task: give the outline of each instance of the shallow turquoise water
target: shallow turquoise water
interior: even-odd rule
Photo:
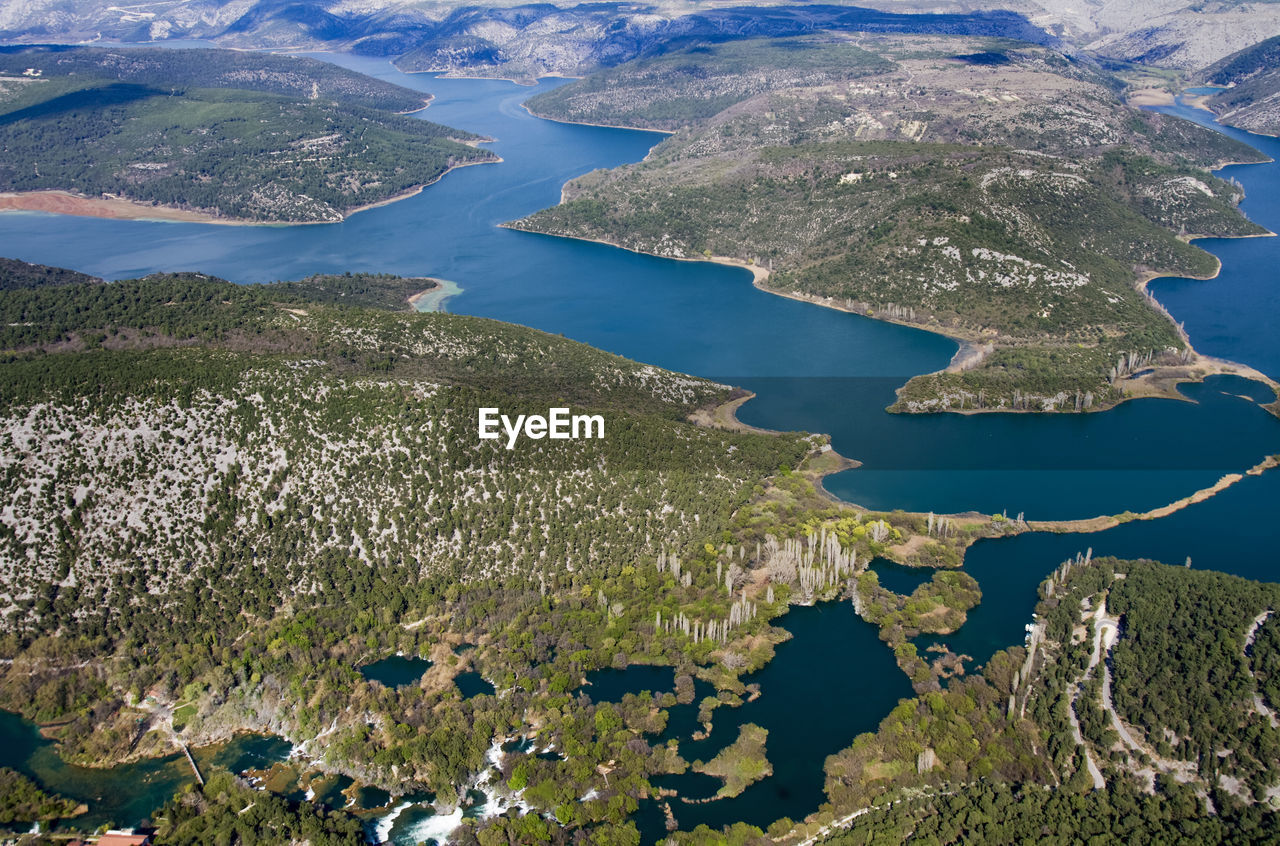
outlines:
[[[34,724],[12,713],[0,711],[0,766],[13,768],[32,778],[45,788],[89,805],[90,812],[71,821],[74,826],[83,830],[92,830],[102,823],[136,824],[147,818],[179,789],[194,779],[185,757],[176,754],[108,769],[87,768],[66,763],[56,753],[54,744],[42,737]],[[242,734],[227,743],[192,751],[202,769],[214,766],[240,772],[252,768],[265,768],[289,755],[292,746],[279,738]]]

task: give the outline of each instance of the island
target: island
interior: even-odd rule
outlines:
[[[754,724],[748,723],[741,726],[738,739],[722,750],[711,760],[705,763],[695,763],[693,767],[695,771],[722,779],[725,784],[717,793],[715,798],[730,798],[740,795],[749,785],[772,774],[773,770],[766,756],[766,745],[768,731]]]

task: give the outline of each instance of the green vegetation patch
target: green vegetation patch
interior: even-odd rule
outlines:
[[[157,813],[158,828],[153,841],[162,846],[202,846],[213,843],[291,843],[304,842],[318,846],[356,846],[367,842],[361,822],[357,817],[308,802],[295,803],[249,786],[223,770],[211,775],[203,788],[193,787],[179,794]]]
[[[716,798],[731,798],[737,796],[753,783],[773,774],[773,770],[766,753],[767,730],[750,722],[741,726],[738,738],[731,744],[723,749],[711,760],[705,763],[695,762],[692,767],[695,771],[722,779],[725,785],[717,791]]]
[[[1264,231],[1239,214],[1240,188],[1204,170],[1221,160],[1258,161],[1258,151],[1188,121],[1126,107],[1117,97],[1117,81],[1044,48],[970,38],[867,38],[856,47],[837,40],[799,39],[803,70],[775,77],[762,72],[734,104],[713,112],[720,70],[738,66],[741,44],[625,64],[535,99],[554,116],[590,114],[593,121],[681,127],[642,163],[585,175],[567,186],[563,203],[511,224],[518,228],[608,241],[634,250],[672,257],[731,256],[770,271],[765,287],[857,313],[919,326],[965,339],[983,351],[961,372],[919,377],[904,387],[892,410],[910,412],[967,409],[1082,411],[1113,404],[1124,396],[1124,379],[1143,366],[1180,367],[1186,345],[1174,323],[1135,284],[1137,277],[1162,274],[1210,277],[1217,269],[1215,258],[1186,242],[1190,235],[1253,235]],[[668,98],[688,98],[704,107],[665,124],[652,116],[641,93],[657,73]],[[756,45],[760,68],[775,62],[789,68],[787,48]],[[858,61],[845,74],[836,58],[852,48],[881,61]],[[999,54],[999,63],[957,59]],[[699,72],[676,73],[683,60]]]
[[[256,75],[248,69],[223,72],[217,62],[205,73],[202,65],[173,51],[155,51],[183,59],[188,70],[174,81],[163,78],[169,64],[154,72],[133,73],[125,50],[120,63],[97,62],[77,72],[53,64],[48,75],[0,86],[0,191],[66,190],[93,197],[109,195],[147,204],[201,211],[234,219],[299,222],[336,221],[355,208],[389,199],[436,180],[451,167],[466,162],[495,160],[493,155],[460,142],[479,140],[472,134],[362,105],[361,87],[353,83],[334,99],[315,92],[289,94],[290,86],[273,84],[269,68]],[[29,67],[37,56],[0,57]],[[366,102],[400,102],[383,91]]]
[[[26,776],[8,767],[2,767],[0,771],[0,825],[8,826],[17,823],[27,826],[37,822],[47,822],[74,817],[84,809],[74,800],[47,794]]]

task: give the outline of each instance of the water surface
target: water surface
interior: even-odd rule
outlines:
[[[1143,510],[1175,500],[1280,450],[1280,422],[1257,407],[1258,390],[1226,377],[1184,388],[1185,400],[1143,400],[1091,415],[886,415],[895,388],[915,374],[943,368],[957,347],[945,338],[766,294],[753,288],[746,270],[637,255],[606,246],[511,231],[496,226],[557,202],[563,181],[589,170],[640,160],[661,137],[650,133],[560,124],[531,118],[520,102],[563,81],[544,81],[532,89],[500,81],[452,80],[400,73],[382,60],[331,55],[339,63],[438,95],[423,117],[492,136],[503,163],[460,169],[411,199],[357,214],[343,223],[319,226],[239,226],[84,219],[34,213],[0,214],[0,254],[73,268],[114,279],[160,271],[199,270],[243,283],[298,278],[317,272],[370,271],[455,280],[461,290],[449,299],[448,310],[507,320],[554,332],[640,360],[745,386],[759,395],[740,412],[744,422],[771,428],[831,433],[836,448],[866,465],[827,480],[829,491],[872,508],[1023,513],[1030,519],[1071,518]],[[871,627],[856,618],[847,604],[793,610],[780,622],[795,635],[751,681],[760,683],[764,695],[739,709],[720,709],[710,739],[691,742],[697,705],[672,708],[670,731],[678,731],[686,757],[711,758],[747,720],[767,727],[774,774],[735,799],[673,808],[683,827],[746,820],[763,826],[782,815],[801,818],[821,802],[822,760],[877,723],[910,687]],[[1245,481],[1215,498],[1156,523],[1131,523],[1099,535],[1033,535],[975,545],[966,567],[981,583],[984,601],[947,642],[982,664],[994,649],[1021,641],[1039,580],[1061,560],[1091,545],[1097,554],[1145,556],[1276,579],[1278,477],[1275,473]],[[1159,280],[1152,289],[1186,325],[1199,349],[1280,374],[1280,349],[1270,325],[1279,305],[1271,268],[1280,267],[1277,239],[1199,242],[1224,259],[1224,272],[1215,281]],[[95,819],[137,820],[150,813],[186,778],[173,757],[92,775],[62,764],[28,724],[0,714],[3,762],[34,775],[44,786],[93,803]],[[1250,192],[1244,208],[1265,226],[1280,226],[1280,170],[1268,165],[1228,169]],[[435,831],[445,823],[417,805],[386,824],[398,840]],[[660,809],[646,802],[638,818],[648,843],[662,834]],[[679,776],[663,782],[695,794],[711,787],[705,777]],[[616,698],[631,684],[599,679],[592,699]],[[671,672],[650,669],[642,683],[654,690]],[[1275,141],[1234,132],[1275,155]]]
[[[398,688],[417,683],[432,665],[432,661],[417,657],[408,657],[401,655],[393,655],[358,668],[361,674],[365,679],[379,683],[387,687]]]
[[[497,80],[452,80],[400,73],[383,60],[331,54],[329,60],[437,95],[421,116],[490,136],[503,163],[459,169],[413,198],[360,213],[339,224],[314,226],[244,226],[82,219],[35,213],[0,214],[0,253],[118,278],[165,270],[196,269],[240,282],[259,282],[324,272],[379,271],[452,280],[463,290],[449,299],[448,310],[507,320],[557,333],[636,359],[745,386],[760,395],[740,411],[744,421],[765,427],[831,433],[836,448],[867,466],[829,480],[829,491],[870,508],[1024,513],[1031,519],[1074,518],[1151,508],[1210,483],[1222,473],[1249,467],[1264,453],[1280,451],[1280,422],[1258,416],[1247,402],[1215,396],[1200,404],[1167,400],[1132,403],[1105,414],[1051,415],[900,416],[883,413],[898,387],[913,375],[943,368],[957,347],[946,338],[774,296],[752,288],[747,270],[637,255],[603,245],[501,229],[497,225],[556,203],[564,181],[583,172],[640,160],[663,136],[653,133],[563,124],[533,118],[519,106],[527,97],[565,82],[547,79],[534,88]],[[1265,346],[1267,335],[1244,326],[1242,334]],[[1228,440],[1214,437],[1226,427],[1234,433]]]

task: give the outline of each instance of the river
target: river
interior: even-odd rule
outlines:
[[[497,225],[556,203],[563,182],[586,171],[640,160],[663,136],[646,132],[562,124],[533,118],[519,106],[525,99],[564,80],[545,80],[534,88],[495,80],[454,80],[400,73],[383,60],[331,54],[321,58],[436,95],[422,117],[490,136],[503,163],[460,169],[414,197],[323,226],[238,226],[77,218],[30,212],[0,214],[0,255],[69,267],[115,280],[159,271],[196,270],[243,283],[293,279],[317,272],[370,271],[443,278],[459,286],[447,309],[534,326],[642,361],[747,387],[759,394],[739,412],[743,422],[770,428],[831,433],[836,449],[866,465],[826,480],[832,493],[871,508],[1024,513],[1030,519],[1070,519],[1161,506],[1280,451],[1280,423],[1242,393],[1267,401],[1270,393],[1253,383],[1223,377],[1185,389],[1190,401],[1142,400],[1097,414],[903,416],[884,413],[895,389],[913,375],[945,367],[957,345],[942,337],[767,294],[752,287],[748,271],[706,263],[663,260],[602,245],[501,229]],[[877,723],[909,688],[868,625],[805,611],[782,620],[797,636],[762,673],[779,676],[740,717],[718,714],[715,738],[728,744],[745,718],[769,727],[777,774],[735,800],[675,809],[684,824],[802,815],[817,808],[822,759]],[[966,566],[983,587],[984,599],[961,630],[945,640],[980,664],[994,649],[1021,641],[1042,575],[1078,550],[1152,557],[1271,579],[1278,575],[1270,554],[1280,534],[1269,514],[1280,501],[1280,476],[1250,478],[1206,502],[1151,523],[1131,523],[1098,535],[1034,535],[976,544]],[[1280,373],[1280,346],[1268,324],[1278,305],[1268,269],[1280,266],[1280,238],[1200,242],[1225,260],[1223,274],[1215,281],[1158,280],[1151,289],[1182,320],[1200,350]],[[1272,164],[1226,169],[1250,191],[1244,208],[1263,225],[1280,228],[1280,170]],[[773,737],[786,738],[796,701],[807,704],[803,726],[823,727],[809,745],[773,746]],[[820,672],[830,679],[858,678],[862,690],[821,697],[800,683]],[[1277,141],[1232,131],[1275,157]],[[1208,116],[1180,106],[1178,112],[1203,121]]]

